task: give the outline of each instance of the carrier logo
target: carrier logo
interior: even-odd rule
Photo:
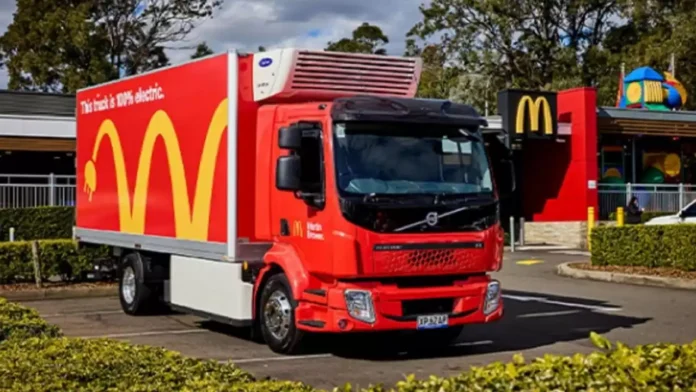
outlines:
[[[112,120],[106,119],[100,125],[90,160],[84,165],[84,189],[90,201],[97,190],[97,172],[96,165],[101,144],[105,139],[109,139],[114,161],[119,203],[119,222],[121,231],[134,234],[144,234],[145,220],[153,152],[157,142],[160,137],[166,150],[171,181],[175,224],[175,235],[177,239],[182,239],[204,241],[208,239],[209,221],[215,168],[222,139],[228,123],[228,99],[224,98],[217,106],[209,125],[200,159],[192,209],[189,194],[180,145],[173,123],[165,111],[159,110],[152,116],[146,129],[139,159],[138,169],[134,183],[135,187],[132,193],[127,176],[123,150],[118,130]]]
[[[539,132],[539,114],[542,113],[544,121],[543,126],[544,134],[549,135],[553,134],[554,130],[552,113],[550,104],[546,98],[542,96],[538,97],[534,100],[526,94],[519,102],[517,106],[516,117],[516,134],[523,134],[525,130],[525,112],[528,113],[530,124],[530,128],[531,132]]]
[[[270,66],[273,62],[274,61],[270,58],[266,57],[267,58],[262,58],[259,62],[259,66],[263,68]]]

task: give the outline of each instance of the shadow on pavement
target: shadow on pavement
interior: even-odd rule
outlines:
[[[376,360],[400,360],[463,356],[489,353],[527,350],[559,343],[588,339],[591,331],[603,334],[619,328],[631,328],[649,321],[649,318],[639,318],[622,315],[621,309],[605,302],[577,298],[516,291],[504,291],[505,314],[501,320],[492,324],[479,324],[466,327],[456,343],[449,347],[428,347],[428,343],[414,334],[405,339],[389,336],[382,338],[377,335],[364,337],[369,343],[360,338],[352,344],[337,337],[333,337],[338,345],[332,353],[340,357]],[[358,338],[352,335],[349,339]]]
[[[462,334],[453,345],[446,347],[433,346],[415,332],[406,334],[386,333],[311,336],[304,354],[330,353],[339,357],[380,361],[385,361],[466,356],[489,353],[527,350],[559,343],[588,339],[591,331],[603,334],[619,328],[628,328],[648,322],[651,318],[639,318],[622,315],[621,309],[606,302],[528,292],[504,291],[505,313],[501,321],[490,324],[481,324],[466,326]],[[250,340],[249,330],[203,321],[201,326],[212,331]]]

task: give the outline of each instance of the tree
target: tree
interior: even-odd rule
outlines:
[[[16,89],[53,92],[64,91],[74,91],[80,87],[105,81],[117,76],[108,62],[108,49],[109,45],[103,30],[89,21],[94,11],[93,2],[85,0],[65,1],[61,3],[47,0],[18,0],[14,19],[0,40],[0,48],[9,76],[9,89]]]
[[[436,44],[427,45],[423,48],[418,47],[413,39],[406,40],[406,49],[405,56],[412,57],[420,57],[423,63],[417,96],[422,98],[445,99],[451,98],[458,83],[461,72],[459,68],[445,63],[446,56],[441,46]]]
[[[335,42],[329,42],[325,50],[330,51],[356,53],[375,54],[386,55],[386,50],[383,46],[389,43],[389,39],[383,32],[381,28],[365,22],[353,31],[351,38],[344,38]]]
[[[206,42],[201,42],[196,48],[196,49],[195,53],[189,58],[194,59],[204,57],[210,55],[214,53],[212,49],[208,46]]]
[[[266,50],[265,46],[258,46],[257,52],[266,52],[267,48]]]
[[[485,82],[491,92],[510,87],[541,89],[556,89],[562,86],[594,85],[597,78],[597,62],[605,58],[600,46],[613,26],[611,20],[618,15],[620,9],[617,0],[523,0],[517,3],[505,0],[433,0],[430,4],[421,6],[422,20],[411,29],[407,37],[427,42],[435,39],[444,57],[443,64],[458,70],[459,75],[474,75],[476,80]],[[490,103],[495,105],[495,99]]]
[[[141,9],[139,0],[64,0],[60,2],[49,0],[17,0],[17,8],[13,20],[5,34],[0,39],[0,49],[10,77],[9,87],[13,89],[72,92],[82,87],[117,78],[122,68],[128,76],[169,64],[165,53],[166,45],[184,39],[194,27],[197,21],[211,16],[214,9],[220,6],[222,0],[149,0],[145,8]]]

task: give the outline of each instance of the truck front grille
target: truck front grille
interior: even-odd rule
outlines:
[[[437,299],[413,300],[406,300],[402,302],[402,316],[406,317],[419,315],[451,313],[453,310],[454,302],[454,298],[435,298]]]
[[[485,258],[486,252],[482,249],[421,249],[417,250],[401,250],[373,252],[374,269],[376,273],[407,273],[411,274],[422,273],[432,273],[439,272],[444,273],[463,272],[472,273],[486,271],[487,263]]]

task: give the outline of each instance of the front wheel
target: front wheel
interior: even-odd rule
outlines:
[[[295,321],[295,311],[297,304],[293,297],[288,280],[283,274],[277,274],[270,277],[266,283],[261,294],[259,311],[260,315],[260,327],[261,333],[266,343],[272,351],[282,354],[294,354],[300,351],[300,344],[304,336],[304,332],[296,328]]]

